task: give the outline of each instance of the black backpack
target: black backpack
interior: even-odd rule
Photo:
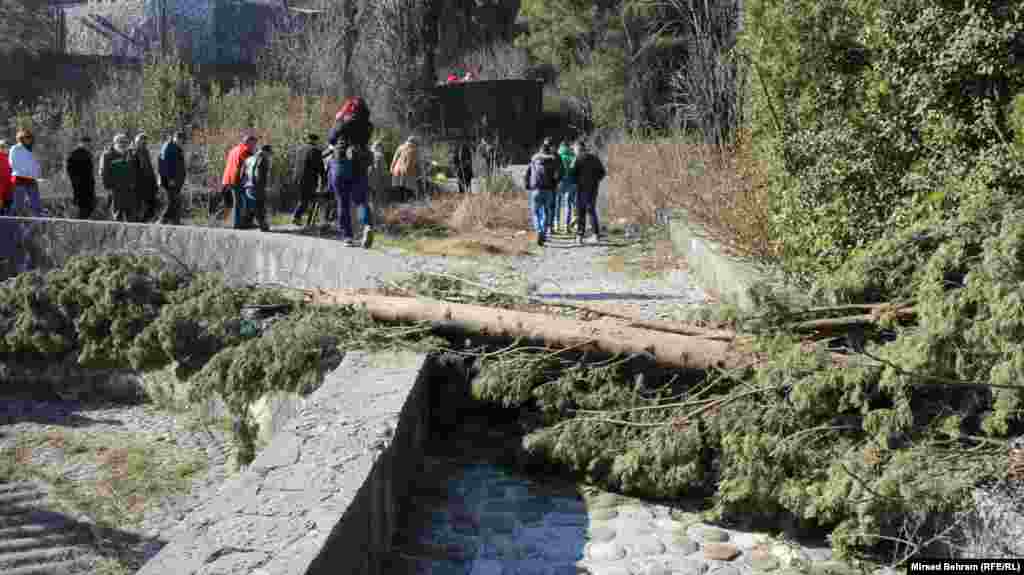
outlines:
[[[554,190],[557,185],[562,162],[557,157],[551,156],[545,156],[543,157],[536,157],[531,161],[530,168],[530,176],[528,184],[528,189],[533,190]]]

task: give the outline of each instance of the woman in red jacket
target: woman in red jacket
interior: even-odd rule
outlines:
[[[0,140],[0,215],[7,215],[10,209],[10,205],[13,201],[13,185],[12,174],[8,156],[9,146],[6,140]]]

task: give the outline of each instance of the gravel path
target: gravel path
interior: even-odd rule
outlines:
[[[612,271],[606,263],[612,256],[621,253],[626,263],[639,252],[635,246],[628,250],[628,240],[588,242],[579,247],[568,235],[549,238],[544,248],[534,249],[532,254],[520,256],[491,256],[479,258],[456,258],[401,254],[396,249],[389,252],[403,258],[408,271],[444,272],[449,271],[474,272],[478,274],[480,283],[514,293],[528,292],[535,297],[567,302],[634,316],[640,319],[664,319],[679,318],[692,308],[707,301],[707,293],[691,282],[688,273],[682,269],[658,274],[654,277],[641,277],[629,271]]]

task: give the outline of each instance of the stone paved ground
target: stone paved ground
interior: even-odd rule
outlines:
[[[447,436],[452,448],[431,451],[425,473],[416,480],[417,503],[397,541],[395,568],[391,575],[419,574],[472,575],[708,575],[792,575],[802,563],[811,574],[853,575],[852,567],[831,560],[831,553],[825,546],[787,543],[770,534],[720,528],[702,522],[694,507],[659,504],[583,487],[556,478],[529,476],[507,465],[509,445],[489,420],[467,418],[458,432]]]
[[[197,425],[192,417],[167,412],[152,405],[99,404],[86,406],[77,401],[38,401],[15,398],[0,399],[0,450],[5,453],[14,452],[18,462],[87,489],[101,476],[102,454],[75,453],[75,438],[88,437],[113,449],[149,437],[153,444],[167,447],[169,453],[194,453],[208,464],[204,467],[197,467],[185,491],[152,498],[146,502],[138,521],[111,529],[98,529],[94,518],[84,511],[72,512],[58,503],[53,485],[39,477],[32,481],[4,482],[0,477],[0,572],[10,575],[98,573],[113,575],[134,572],[130,567],[140,565],[154,555],[163,544],[160,538],[197,506],[208,491],[222,482],[229,472],[229,448],[225,432],[216,426]],[[29,436],[53,438],[27,448],[22,443]],[[119,557],[126,569],[117,570],[113,557]],[[107,571],[99,571],[97,566],[105,557]],[[65,544],[69,534],[75,535],[73,547]]]

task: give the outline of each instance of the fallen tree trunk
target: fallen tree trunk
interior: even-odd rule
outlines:
[[[456,325],[472,334],[541,340],[551,347],[584,350],[613,354],[650,353],[661,365],[698,369],[743,367],[751,363],[750,358],[731,342],[617,325],[604,325],[530,313],[428,299],[356,294],[347,290],[305,290],[307,302],[322,305],[351,305],[364,308],[374,319],[385,321],[430,321]]]

